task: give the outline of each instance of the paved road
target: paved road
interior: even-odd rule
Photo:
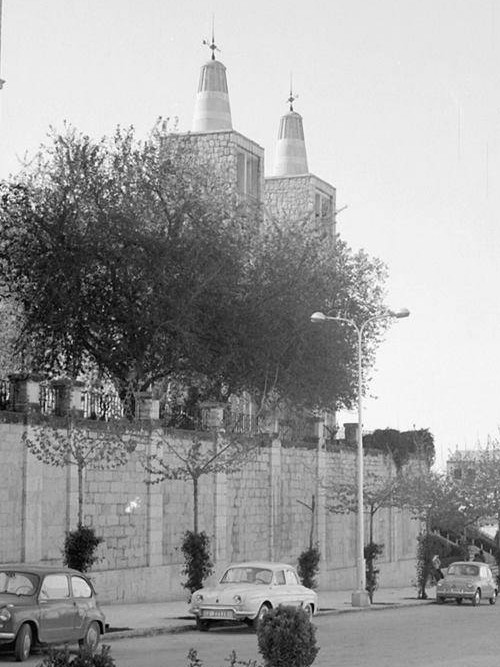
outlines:
[[[443,606],[431,605],[425,607],[363,612],[320,617],[316,620],[318,644],[321,648],[313,667],[498,667],[500,663],[500,641],[498,631],[500,619],[500,605],[492,607],[483,603],[478,609],[465,604],[460,607],[450,603]],[[261,662],[254,633],[242,628],[214,630],[207,633],[192,632],[113,642],[112,653],[116,660],[117,667],[183,667],[187,665],[186,656],[190,647],[196,648],[205,667],[228,667],[227,658],[232,649],[236,649],[240,660],[254,659]]]
[[[498,631],[500,620],[500,600],[498,605],[492,606],[485,603],[476,608],[464,603],[461,607],[452,604],[365,611],[319,617],[315,620],[320,651],[312,667],[498,667],[500,663],[500,639]],[[214,629],[207,633],[192,631],[141,638],[122,639],[111,642],[111,651],[118,667],[186,667],[189,648],[196,648],[204,667],[228,667],[227,657],[234,648],[240,660],[256,660],[261,663],[255,634],[245,627]],[[37,666],[41,661],[41,655],[31,657],[24,665]],[[12,657],[0,656],[0,667],[14,664]]]

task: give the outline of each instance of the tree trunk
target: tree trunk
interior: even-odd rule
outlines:
[[[315,496],[313,493],[312,497],[311,508],[311,524],[309,538],[309,549],[312,550],[313,548],[314,531],[315,519],[315,511],[316,507],[315,502]]]
[[[198,535],[198,478],[193,478],[193,499],[194,525],[193,523],[194,529],[194,533]]]
[[[78,475],[78,527],[83,526],[83,466],[80,464],[77,465]]]

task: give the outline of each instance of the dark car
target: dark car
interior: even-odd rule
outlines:
[[[89,579],[79,571],[70,569],[21,564],[0,565],[0,644],[12,649],[17,661],[27,660],[33,646],[77,642],[83,647],[94,652],[105,629],[105,617],[98,605],[94,589]]]

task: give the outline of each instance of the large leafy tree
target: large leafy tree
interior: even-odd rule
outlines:
[[[199,387],[199,397],[215,399],[246,390],[264,406],[271,396],[304,407],[330,407],[349,404],[356,394],[356,341],[352,331],[342,325],[322,328],[309,324],[312,310],[338,311],[360,321],[382,310],[385,267],[362,252],[354,253],[341,241],[326,241],[313,222],[263,221],[261,213],[242,204],[211,163],[204,163],[189,137],[169,134],[160,123],[147,140],[137,141],[132,130],[117,130],[113,137],[95,141],[68,127],[64,134],[55,134],[29,167],[12,180],[0,184],[0,289],[18,304],[23,320],[16,342],[28,369],[76,375],[91,365],[114,381],[122,394],[144,390],[159,381],[172,380]],[[364,358],[368,371],[385,324],[378,322],[366,332]]]

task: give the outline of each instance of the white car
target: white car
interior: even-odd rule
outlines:
[[[256,628],[263,616],[270,610],[280,605],[300,607],[311,617],[318,612],[318,601],[316,592],[301,585],[296,569],[288,564],[256,561],[230,565],[225,572],[216,586],[200,589],[192,594],[189,611],[195,616],[198,629],[206,632],[213,622],[245,623]]]

